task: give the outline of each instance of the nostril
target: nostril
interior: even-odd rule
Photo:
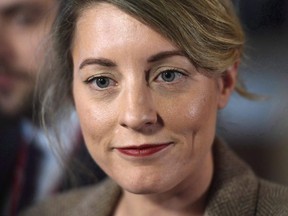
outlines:
[[[145,85],[141,82],[134,86],[127,87],[124,92],[122,96],[119,100],[121,99],[121,105],[125,104],[125,108],[121,108],[119,114],[119,123],[122,127],[129,128],[133,130],[141,130],[142,128],[149,127],[157,123],[157,110],[151,94],[151,90]]]
[[[142,128],[149,127],[156,124],[157,122],[157,114],[156,112],[151,110],[150,112],[134,113],[126,113],[121,120],[120,123],[121,126],[126,128],[130,128],[134,130],[141,130]]]

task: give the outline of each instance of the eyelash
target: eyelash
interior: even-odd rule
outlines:
[[[110,87],[112,85],[110,85],[112,82],[113,86],[116,86],[117,84],[114,80],[106,76],[91,76],[93,77],[89,77],[86,81],[84,81],[85,83],[90,85],[94,88],[101,91],[102,90],[104,90]],[[104,80],[109,81],[107,86],[104,86],[103,88],[98,85],[99,84],[101,83],[98,83]],[[96,82],[95,84],[93,83]]]
[[[178,69],[170,68],[172,69],[166,69],[162,71],[159,73],[158,74],[153,81],[160,83],[170,84],[177,83],[178,79],[184,78],[188,76],[183,72]],[[90,85],[95,89],[101,91],[108,89],[112,86],[117,86],[117,82],[110,78],[106,76],[90,76],[85,82],[84,80],[85,83]],[[171,81],[165,80],[163,79],[163,75],[165,75],[165,73],[170,73],[170,77],[172,74],[172,79]],[[103,81],[106,82],[108,81],[108,83],[102,83],[104,86],[102,87],[100,86]],[[158,79],[161,78],[160,80]],[[176,78],[176,82],[175,80]]]
[[[180,79],[187,76],[187,75],[178,69],[174,68],[170,68],[172,69],[167,69],[162,71],[156,76],[155,80],[157,81],[158,78],[162,78],[162,80],[158,81],[159,82],[169,83],[173,83],[177,82],[174,80],[178,78],[179,79]],[[160,77],[166,73],[166,74],[168,73],[172,73],[174,77],[171,77],[174,79],[170,81],[165,80],[167,81],[163,80],[163,78],[164,77]]]

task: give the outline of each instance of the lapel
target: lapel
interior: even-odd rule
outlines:
[[[216,139],[213,148],[214,154],[215,171],[210,189],[209,190],[206,210],[205,215],[210,216],[250,216],[255,215],[258,196],[259,181],[248,166],[243,162],[222,143]],[[116,183],[109,179],[107,179],[94,186],[86,187],[58,196],[30,211],[27,211],[25,215],[29,216],[48,215],[59,215],[60,211],[62,216],[71,216],[85,215],[88,216],[92,215],[103,216],[111,216],[119,201],[121,194],[121,188]]]
[[[206,210],[206,215],[211,216],[219,215],[220,216],[243,216],[241,215],[250,216],[255,215],[255,209],[257,205],[258,187],[259,182],[257,178],[249,167],[242,161],[217,138],[214,144],[214,168],[215,170],[213,179],[209,194],[208,196],[209,198]]]
[[[103,182],[102,182],[98,190],[94,193],[92,192],[90,196],[87,197],[87,200],[81,204],[80,208],[77,208],[77,212],[73,212],[73,215],[80,215],[81,212],[87,212],[87,215],[107,216],[111,216],[113,213],[113,211],[116,207],[120,198],[121,194],[121,189],[115,182],[110,179],[108,179]],[[97,197],[96,203],[95,201],[95,197]]]
[[[239,159],[223,142],[216,138],[213,148],[214,154],[215,172],[208,196],[208,201],[205,215],[210,216],[251,216],[256,214],[256,209],[258,196],[259,182],[257,178],[247,164]],[[76,215],[83,211],[87,212],[87,215],[108,216],[112,215],[111,210],[115,209],[121,195],[121,189],[112,180],[108,179],[101,183],[95,193],[91,192],[91,196],[88,196],[82,204],[78,206]],[[97,202],[95,202],[95,197],[97,197]]]
[[[4,122],[1,118],[0,131],[0,210],[4,201],[7,197],[7,193],[8,193],[12,183],[15,167],[15,163],[17,159],[17,154],[21,144],[20,125],[16,122],[10,123],[12,122]]]
[[[0,185],[2,186],[4,182],[4,178],[7,178],[9,174],[13,169],[14,164],[16,160],[17,154],[17,150],[18,150],[21,143],[20,127],[19,124],[6,124],[4,125],[0,125]]]

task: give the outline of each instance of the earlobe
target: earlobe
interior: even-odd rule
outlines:
[[[218,109],[220,109],[224,108],[227,104],[232,93],[235,88],[237,81],[237,77],[238,71],[239,61],[236,62],[228,68],[226,70],[219,79],[220,96],[219,98],[218,105]]]

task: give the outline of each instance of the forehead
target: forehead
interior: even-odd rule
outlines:
[[[86,9],[81,12],[78,18],[76,26],[76,36],[84,32],[86,36],[86,33],[88,30],[90,35],[92,35],[94,31],[98,33],[92,37],[97,36],[98,40],[103,35],[103,39],[107,39],[107,35],[112,35],[119,39],[123,38],[130,39],[126,37],[130,37],[135,39],[136,35],[135,33],[141,31],[145,31],[145,33],[151,33],[148,35],[156,34],[163,39],[165,37],[157,31],[152,27],[146,23],[141,22],[140,20],[124,11],[112,4],[106,3],[99,3],[86,8]],[[141,38],[147,35],[141,35],[140,39]]]
[[[117,28],[120,26],[126,27],[128,24],[131,28],[132,26],[136,28],[142,24],[133,17],[132,17],[113,5],[105,3],[100,3],[102,4],[96,4],[87,8],[83,10],[81,15],[78,20],[77,25],[78,29],[88,28],[93,29],[99,32],[108,33],[112,31],[113,32],[116,28],[119,29],[123,30],[123,34],[126,30],[125,28]]]
[[[135,51],[138,46],[144,45],[148,48],[153,43],[153,48],[171,47],[175,48],[174,44],[169,40],[149,26],[141,22],[134,17],[126,13],[115,6],[105,3],[101,3],[88,8],[84,11],[83,11],[78,20],[76,27],[74,41],[78,42],[73,44],[75,48],[75,45],[80,42],[83,45],[90,45],[86,48],[91,48],[91,43],[95,43],[95,49],[100,50],[110,47],[122,46],[124,44],[130,44],[135,43]],[[87,43],[88,39],[91,42]]]

